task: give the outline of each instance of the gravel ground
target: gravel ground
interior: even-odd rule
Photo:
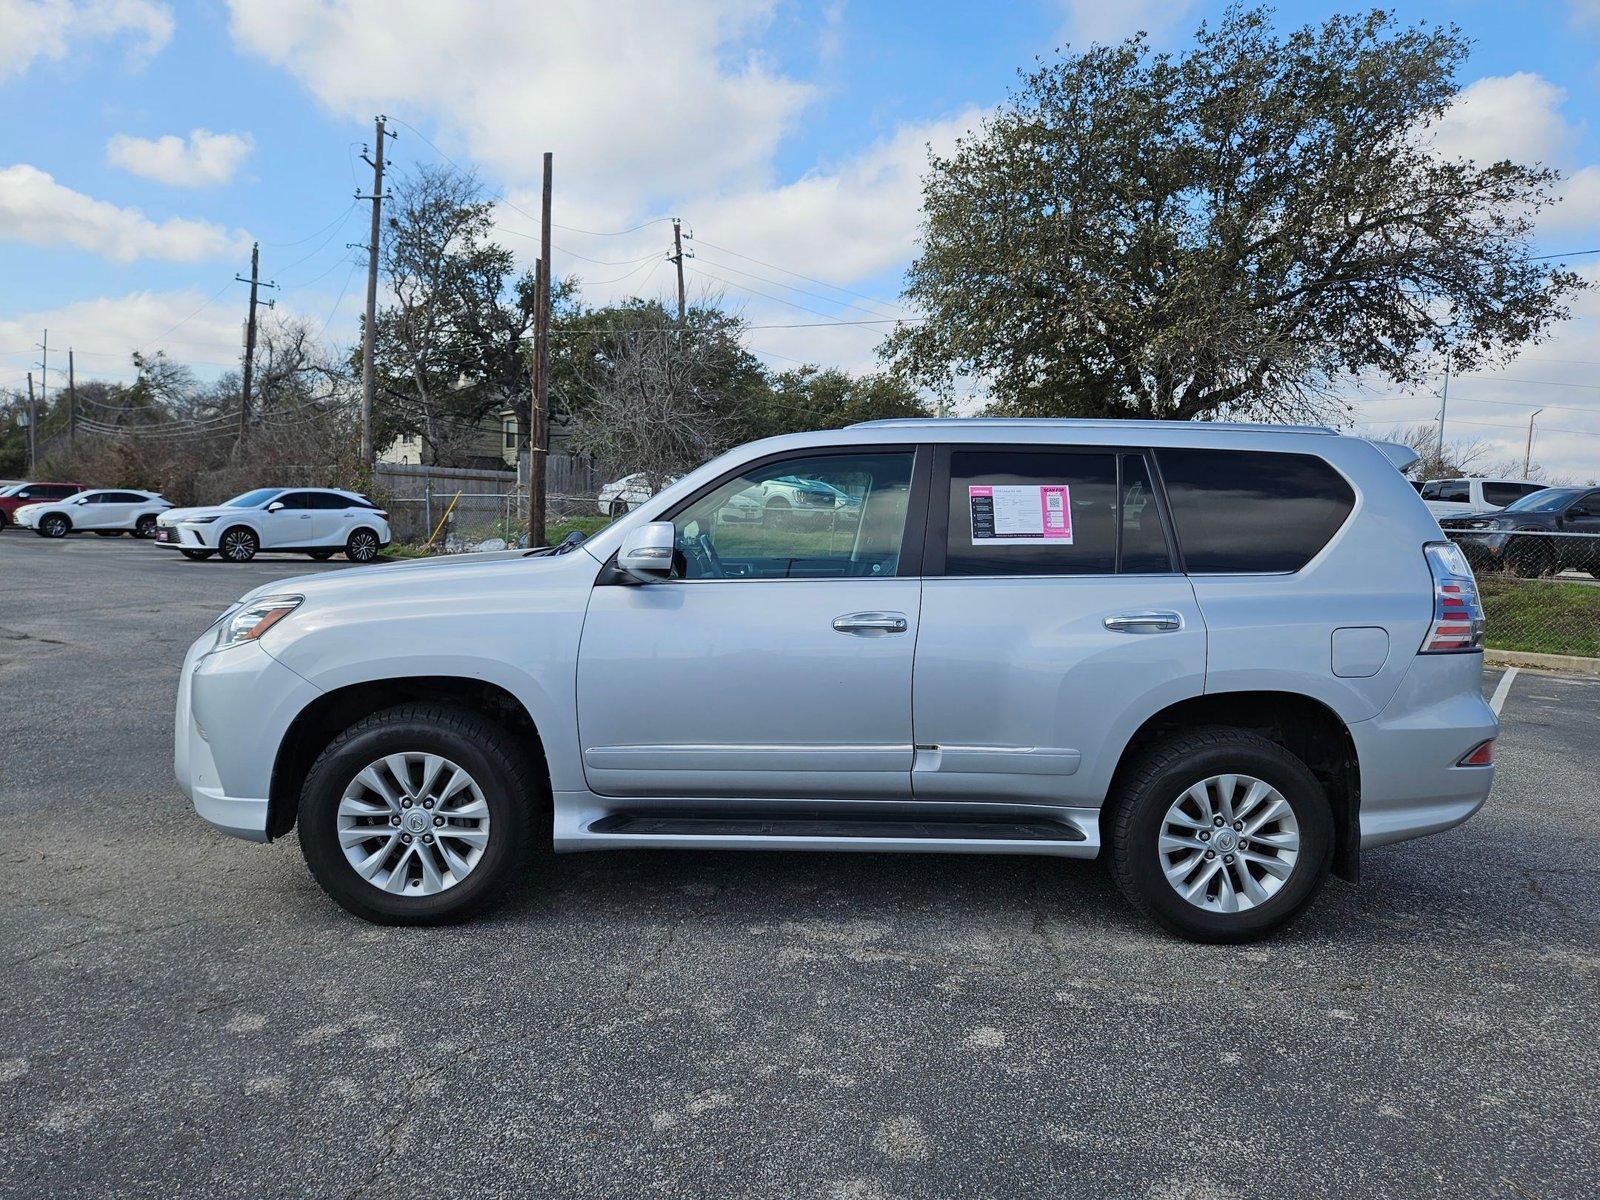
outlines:
[[[0,1195],[464,1196],[1103,1197],[1582,1197],[1600,1190],[1597,816],[1600,685],[1521,673],[1507,698],[1497,786],[1486,811],[1458,831],[1367,854],[1362,886],[1333,881],[1306,920],[1274,942],[1243,948],[1190,946],[1134,916],[1095,865],[1012,858],[644,852],[557,857],[486,920],[447,930],[380,929],[350,919],[315,888],[292,836],[266,848],[220,837],[196,818],[170,776],[171,707],[182,649],[227,601],[270,577],[346,567],[268,556],[246,567],[190,562],[129,539],[0,537],[0,819],[4,828],[0,926],[6,958],[0,1012]]]

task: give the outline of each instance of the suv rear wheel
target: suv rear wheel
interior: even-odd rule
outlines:
[[[1135,906],[1170,930],[1200,942],[1243,942],[1263,937],[1294,921],[1320,889],[1329,870],[1333,840],[1333,818],[1323,788],[1302,761],[1277,744],[1247,731],[1218,727],[1172,736],[1147,751],[1130,771],[1114,799],[1108,838],[1113,872],[1122,891]]]
[[[466,917],[496,898],[525,867],[531,842],[534,812],[542,795],[528,754],[503,727],[477,713],[453,705],[420,703],[390,708],[359,721],[335,738],[313,765],[303,788],[299,817],[300,845],[311,872],[330,897],[354,915],[382,924],[438,924]]]
[[[370,529],[360,528],[350,533],[345,550],[345,556],[349,561],[360,563],[370,562],[377,557],[380,548],[377,535]]]

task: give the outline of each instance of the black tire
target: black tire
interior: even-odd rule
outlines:
[[[309,557],[316,561],[328,561],[336,551],[331,550],[315,550],[307,552]]]
[[[1246,942],[1265,937],[1294,921],[1320,890],[1328,874],[1334,841],[1334,823],[1325,791],[1302,761],[1279,745],[1248,731],[1210,726],[1167,738],[1144,752],[1123,778],[1101,827],[1106,831],[1112,872],[1121,890],[1134,906],[1167,929],[1192,941],[1214,943]],[[1288,802],[1301,833],[1299,856],[1281,888],[1262,904],[1237,912],[1211,912],[1183,898],[1165,878],[1158,850],[1162,824],[1170,806],[1192,785],[1215,775],[1248,774],[1273,786]]]
[[[149,539],[154,537],[156,529],[157,520],[154,514],[144,514],[137,519],[133,532],[134,536],[141,539]]]
[[[213,556],[214,551],[208,550],[181,548],[180,553],[187,559],[194,561],[203,561],[209,559]]]
[[[534,766],[531,747],[522,746],[508,729],[473,711],[450,704],[418,703],[394,707],[368,716],[339,734],[317,759],[303,785],[299,816],[299,835],[302,853],[314,877],[332,899],[354,915],[378,924],[436,925],[464,919],[496,900],[528,866],[536,818],[547,819],[547,791]],[[438,753],[465,769],[477,783],[489,808],[491,833],[483,855],[463,881],[432,895],[407,896],[387,893],[361,877],[346,859],[338,841],[337,809],[344,790],[359,772],[385,755],[416,751]]]
[[[72,527],[69,519],[63,514],[52,513],[45,516],[38,524],[36,531],[40,536],[51,538],[63,538],[70,532]]]
[[[0,533],[9,528],[12,523],[10,516],[4,509],[0,509]]]
[[[1552,547],[1544,540],[1525,538],[1520,546],[1515,545],[1508,549],[1506,560],[1511,571],[1521,578],[1539,578],[1555,574],[1557,567],[1556,555]]]
[[[218,542],[220,557],[226,561],[237,563],[251,562],[259,550],[259,539],[252,529],[245,526],[234,526],[224,531]]]
[[[95,535],[103,537],[120,537],[123,531],[117,530],[95,530]]]
[[[354,530],[349,536],[344,553],[349,561],[357,563],[371,562],[378,556],[380,545],[378,536],[373,530],[364,527]]]

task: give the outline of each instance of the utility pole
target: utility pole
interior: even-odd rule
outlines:
[[[1529,416],[1528,431],[1525,446],[1524,469],[1523,477],[1526,479],[1531,468],[1531,450],[1533,439],[1535,417],[1542,412],[1542,408],[1538,408]]]
[[[40,405],[48,409],[48,329],[44,329],[42,341],[38,346],[42,352],[41,362],[38,364],[40,368]]]
[[[27,374],[28,392],[28,427],[29,449],[29,477],[36,475],[36,439],[37,411],[34,392],[33,375],[30,370]]]
[[[276,288],[276,283],[261,283],[259,279],[259,244],[252,244],[251,271],[249,278],[236,275],[236,281],[250,283],[250,289],[242,379],[242,391],[238,438],[238,445],[242,449],[246,441],[249,415],[251,408],[253,377],[253,358],[256,341],[258,303],[271,307],[275,307],[275,300],[258,301],[258,287]]]
[[[69,346],[68,388],[69,406],[69,454],[75,453],[77,407],[76,402],[74,350]]]
[[[385,130],[386,116],[381,114],[375,118],[375,145],[373,157],[362,156],[374,169],[374,181],[371,195],[363,198],[358,190],[356,199],[370,199],[371,209],[366,299],[362,346],[362,390],[360,459],[364,468],[373,463],[372,416],[375,391],[374,345],[375,341],[375,314],[383,190],[385,138],[398,136]]]
[[[678,309],[677,323],[680,336],[685,328],[686,314],[686,300],[684,274],[684,254],[681,235],[681,222],[679,218],[673,217],[673,230],[674,253],[667,258],[676,265]]]
[[[1444,470],[1444,450],[1446,414],[1451,365],[1451,354],[1447,351],[1445,362],[1437,445],[1437,458],[1440,470]]]
[[[548,401],[550,299],[552,284],[551,255],[552,153],[546,151],[543,156],[540,246],[541,253],[536,270],[536,289],[533,392],[530,405],[528,522],[530,548],[546,545],[546,472],[548,449]]]

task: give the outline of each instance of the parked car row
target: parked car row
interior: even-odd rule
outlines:
[[[306,554],[319,562],[341,552],[353,563],[371,562],[392,539],[386,512],[360,493],[331,488],[257,488],[219,505],[178,508],[158,493],[128,489],[86,489],[76,483],[38,482],[13,485],[0,491],[0,530],[12,525],[54,540],[85,531],[108,537],[129,533],[198,561],[215,557],[232,562],[248,562],[263,550]]]

